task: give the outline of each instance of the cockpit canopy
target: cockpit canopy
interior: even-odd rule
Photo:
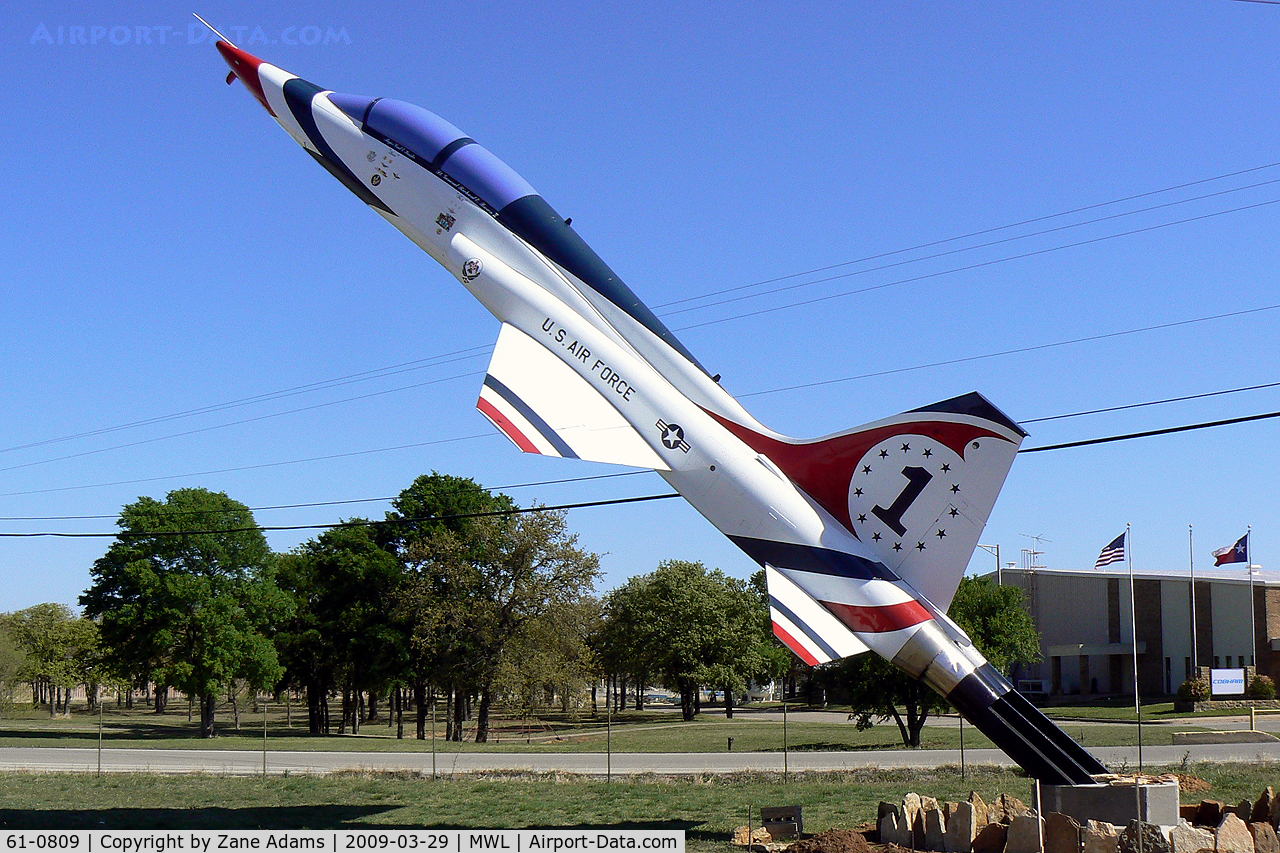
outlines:
[[[472,192],[495,212],[500,211],[513,201],[536,193],[535,189],[517,173],[482,146],[472,140],[450,123],[424,108],[403,101],[332,93],[329,99],[370,134],[397,143],[396,147],[408,152],[425,168],[441,172]]]

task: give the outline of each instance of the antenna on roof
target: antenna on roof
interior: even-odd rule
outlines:
[[[1041,543],[1051,543],[1052,540],[1049,540],[1042,535],[1019,534],[1032,540],[1033,546],[1030,548],[1025,548],[1021,551],[1024,564],[1023,568],[1033,569],[1036,568],[1045,568],[1037,559],[1045,553],[1041,547]]]

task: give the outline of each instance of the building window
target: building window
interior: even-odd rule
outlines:
[[[1166,657],[1164,661],[1165,666],[1164,679],[1165,686],[1164,691],[1167,695],[1173,692],[1171,686],[1171,658]]]
[[[1213,667],[1218,669],[1221,665],[1219,656],[1213,656]]]
[[[1185,675],[1185,679],[1189,680],[1191,677],[1191,657],[1185,657],[1184,660]]]

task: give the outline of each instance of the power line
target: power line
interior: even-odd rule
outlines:
[[[1019,424],[1029,424],[1132,409],[1227,395],[1249,391],[1280,387],[1280,382],[1273,382],[1222,390],[1186,395],[1136,403],[1113,406],[1058,415],[1019,420]]]
[[[290,460],[255,464],[203,471],[73,486],[54,487],[5,493],[0,493],[0,497],[13,497],[37,494],[44,494],[160,481],[268,468],[353,457],[479,439],[491,439],[499,436],[496,432],[482,433],[389,447],[363,450]]]
[[[0,468],[0,472],[5,472],[94,455],[107,452],[150,444],[170,439],[205,433],[230,427],[272,419],[286,415],[326,408],[348,402],[357,401],[437,384],[458,379],[478,376],[483,374],[473,372],[456,375],[340,399],[312,405],[209,426],[85,451],[18,464]]]
[[[323,390],[357,382],[362,382],[410,371],[466,359],[476,357],[488,351],[488,344],[470,347],[391,365],[368,370],[302,385],[229,401],[209,405],[139,420],[33,442],[0,448],[0,453],[4,453],[50,445],[139,427],[231,409],[319,390]],[[1073,214],[1106,207],[1139,199],[1252,173],[1280,166],[1280,161],[1200,179],[1131,195],[1108,201],[1091,204],[1056,213],[1036,217],[1009,224],[982,229],[958,236],[931,241],[900,249],[880,253],[853,260],[738,286],[708,292],[700,295],[658,304],[655,308],[662,308],[733,292],[831,270],[860,263],[942,245],[949,243],[1049,220]],[[1226,190],[1170,204],[1183,203],[1226,193],[1273,183],[1273,180],[1245,187]],[[798,286],[808,286],[870,271],[861,271],[809,282]],[[718,323],[747,316],[753,316],[754,313],[723,318],[710,322]],[[247,421],[237,421],[211,428],[216,429],[248,422]],[[103,452],[133,445],[121,445],[92,452]],[[279,413],[279,415],[295,413],[308,410],[304,408]],[[58,461],[58,459],[75,458],[74,455],[43,461]],[[788,305],[767,310],[772,311],[794,306]],[[878,287],[886,287],[905,282],[894,282]],[[940,275],[962,270],[954,270],[933,274]],[[1102,221],[1100,218],[1080,224]],[[337,402],[345,402],[361,398],[357,397]],[[392,390],[403,390],[417,386],[405,386],[405,388]],[[1116,216],[1121,216],[1144,211],[1136,211]],[[1002,259],[990,263],[996,263],[1012,259]],[[866,292],[860,289],[851,293]],[[42,461],[28,464],[43,464]],[[698,307],[712,307],[706,304]],[[1153,207],[1144,210],[1157,209]],[[684,327],[695,328],[696,326]],[[181,433],[186,435],[191,433]],[[942,255],[930,256],[937,257]]]
[[[217,530],[164,531],[148,533],[132,533],[125,531],[113,533],[82,533],[47,531],[18,533],[0,531],[0,538],[35,538],[42,537],[65,538],[141,538],[161,536],[198,535],[253,531],[267,532],[307,530],[324,530],[458,519],[515,515],[523,513],[566,510],[662,500],[681,497],[678,493],[661,494],[547,506],[446,516],[374,520],[360,520],[321,524],[266,526],[258,525]],[[1212,421],[1021,449],[1018,454],[1061,450],[1198,430],[1280,417],[1280,411]]]
[[[1280,411],[1265,413],[1220,420],[1110,436],[1029,448],[1020,449],[1018,453],[1028,453],[1057,450],[1087,446],[1197,430],[1262,420],[1280,417]]]
[[[739,394],[738,398],[744,398],[805,389],[938,367],[960,364],[1113,338],[1242,316],[1280,309],[1280,304],[1266,306],[1170,322],[1065,340],[1032,345],[972,356],[967,356],[872,372]],[[1055,416],[1070,417],[1074,415]]]
[[[854,289],[841,291],[823,296],[811,298],[678,327],[673,331],[683,331],[716,325],[731,321],[770,314],[789,309],[822,303],[841,298],[982,268],[1121,238],[1243,211],[1261,208],[1280,203],[1280,198],[1266,201],[1117,233],[975,263]],[[821,283],[847,277],[843,276],[834,276],[811,283]]]
[[[5,453],[55,444],[199,415],[241,407],[252,404],[370,380],[468,359],[485,353],[487,347],[479,345],[473,347],[355,373],[224,402],[68,435],[1,448],[0,453]]]
[[[1109,201],[1091,204],[1056,213],[1044,215],[1004,225],[986,228],[961,235],[927,242],[904,248],[879,253],[848,261],[727,288],[654,305],[655,310],[701,299],[774,283],[919,250],[1033,224],[1177,190],[1251,173],[1280,166],[1280,162],[1276,162],[1131,195]]]
[[[665,313],[667,317],[682,313],[690,312],[788,291],[796,290],[831,281],[858,276],[925,261],[1059,232],[1199,201],[1209,198],[1280,183],[1280,178],[1227,189],[1211,193],[1101,217],[962,247],[914,258],[910,258],[811,281],[797,283],[680,309]]]
[[[800,390],[938,367],[965,363],[1119,337],[1271,311],[1280,308],[1280,304],[1265,306],[1112,332],[970,356],[901,367],[738,394],[740,399],[790,391]],[[13,497],[125,485],[227,473],[336,459],[416,448],[451,442],[496,437],[496,433],[483,433],[446,439],[314,457],[187,473],[107,482],[0,493],[0,497]],[[1194,399],[1200,396],[1211,396],[1272,387],[1272,383],[1209,393],[1203,395],[1189,395],[1184,399]],[[1080,416],[1097,412],[1091,411],[1024,420],[1029,423]],[[1120,406],[1113,409],[1134,408],[1178,401],[1185,398],[1171,398],[1164,400]]]
[[[903,373],[1079,344],[1276,310],[1280,304],[1276,304],[1118,331],[964,357],[883,370],[738,394],[738,398],[747,398]],[[417,388],[482,374],[477,372],[451,376],[298,408],[166,435],[0,468],[2,472],[88,456],[226,428]],[[201,476],[306,462],[325,461],[350,456],[414,448],[438,443],[488,437],[493,434],[481,434],[450,439],[296,460],[180,474],[68,487],[61,487],[0,493],[0,498],[111,486],[126,485],[192,476]]]
[[[489,491],[499,492],[541,486],[554,485],[633,476],[650,473],[647,469],[616,473],[511,484],[489,487]],[[255,512],[288,509],[323,507],[362,503],[387,502],[397,499],[399,495],[393,496],[325,501],[247,507],[248,511]],[[96,520],[119,518],[119,513],[114,514],[0,517],[0,521]],[[189,515],[222,514],[241,510],[237,509],[191,510],[173,511],[161,510],[158,515],[177,514]]]
[[[568,510],[623,504],[647,502],[681,497],[678,493],[659,494],[548,506],[543,506],[441,516],[427,516],[374,521],[366,520],[306,525],[272,526],[261,526],[257,525],[233,528],[198,530],[164,531],[137,533],[122,531],[111,533],[36,532],[22,533],[0,532],[0,538],[31,538],[44,537],[67,538],[145,538],[220,534],[257,531],[262,532],[308,530],[324,530],[404,524],[432,521],[440,521],[507,516],[531,513]]]
[[[142,537],[151,536],[190,535],[258,530],[263,532],[345,528],[433,520],[442,520],[509,515],[528,512],[552,511],[652,501],[680,497],[678,493],[602,500],[545,507],[535,507],[442,517],[424,517],[375,521],[363,520],[323,524],[272,526],[255,526],[239,528],[133,534],[125,532],[111,533],[78,533],[60,532],[0,533],[0,537],[15,538],[53,537],[66,538]],[[1021,449],[1017,453],[1033,453],[1075,448],[1198,430],[1276,418],[1280,416],[1280,411],[1102,437]],[[614,474],[496,487],[495,490],[644,474],[648,471],[634,471]],[[359,502],[389,500],[394,498],[371,498],[340,501],[306,503],[257,508],[266,509],[325,506]],[[1,518],[0,520],[72,520],[105,518],[114,516],[53,516],[47,517]],[[1279,382],[1254,387],[1276,387]],[[227,512],[233,510],[215,510],[207,512]],[[1153,401],[1145,405],[1170,401]]]

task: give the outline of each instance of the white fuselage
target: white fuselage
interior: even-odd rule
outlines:
[[[725,535],[819,547],[876,560],[876,556],[785,476],[776,465],[727,430],[708,411],[714,411],[768,432],[705,373],[620,311],[608,316],[576,286],[565,272],[518,237],[459,190],[369,134],[323,95],[315,97],[311,108],[320,134],[347,168],[394,213],[374,208],[459,280],[496,318],[539,342],[608,400],[670,469],[658,473]],[[902,581],[870,579],[843,586],[839,597],[864,606],[892,606],[917,597]],[[295,76],[264,63],[259,70],[264,92],[280,124],[302,145],[315,153],[315,146],[291,115],[281,88]],[[891,660],[920,626],[859,636],[871,649]],[[684,440],[676,447],[666,446],[658,421],[681,426]]]

